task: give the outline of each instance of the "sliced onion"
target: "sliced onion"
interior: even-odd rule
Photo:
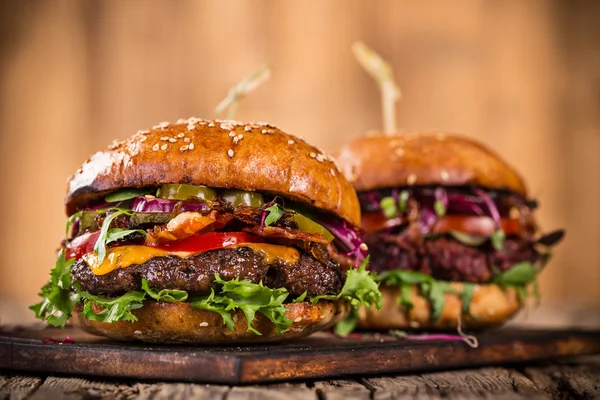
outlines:
[[[449,231],[449,234],[455,239],[461,243],[470,246],[474,247],[479,246],[486,242],[490,237],[474,235],[458,231]]]
[[[169,213],[173,212],[177,204],[180,204],[180,212],[195,211],[210,211],[210,206],[205,203],[197,202],[183,202],[176,200],[168,200],[151,197],[141,196],[134,199],[131,209],[135,212],[162,213]]]

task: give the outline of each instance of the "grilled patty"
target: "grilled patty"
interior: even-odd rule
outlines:
[[[116,297],[132,290],[140,290],[142,279],[148,280],[150,287],[157,289],[178,289],[187,291],[191,295],[203,295],[210,294],[211,288],[215,288],[214,277],[216,272],[224,281],[237,278],[251,280],[254,284],[262,281],[265,286],[273,288],[286,288],[291,294],[290,298],[300,295],[306,291],[308,297],[327,294],[337,294],[341,289],[344,279],[337,263],[330,259],[321,262],[309,255],[301,252],[298,261],[291,265],[277,259],[270,264],[265,263],[263,255],[249,247],[240,247],[236,248],[225,248],[201,253],[185,258],[174,256],[155,257],[142,264],[130,266],[124,269],[117,269],[105,275],[96,276],[83,259],[73,263],[72,274],[75,281],[79,283],[81,289],[90,293]]]
[[[440,280],[480,283],[486,283],[491,280],[497,271],[504,271],[509,269],[517,263],[524,261],[535,261],[540,257],[531,245],[511,238],[505,240],[503,251],[494,251],[489,244],[476,247],[468,246],[454,240],[444,237],[426,241],[421,244],[416,243],[407,235],[393,235],[377,233],[365,235],[365,241],[369,247],[371,258],[370,269],[376,272],[399,269],[422,272]]]

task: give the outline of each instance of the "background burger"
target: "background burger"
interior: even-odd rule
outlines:
[[[372,259],[370,268],[379,274],[384,301],[382,311],[363,309],[361,326],[380,329],[407,328],[440,329],[456,328],[459,323],[473,327],[500,324],[516,313],[528,295],[537,295],[536,276],[548,261],[550,248],[563,237],[563,230],[541,236],[533,216],[537,203],[529,198],[522,178],[498,156],[477,142],[462,136],[439,133],[390,134],[373,134],[355,139],[340,151],[338,165],[357,191],[362,210],[362,226]]]
[[[120,340],[139,340],[155,342],[217,343],[235,341],[270,341],[303,336],[331,326],[342,319],[352,307],[382,302],[376,284],[363,265],[356,270],[348,258],[364,261],[364,251],[355,226],[359,223],[359,206],[355,192],[330,159],[312,146],[267,124],[246,124],[233,121],[209,121],[192,118],[174,124],[162,123],[148,131],[141,131],[127,140],[113,143],[108,150],[94,154],[69,181],[66,199],[67,233],[49,282],[41,291],[42,302],[32,307],[37,316],[56,326],[64,326],[68,320],[89,332]]]

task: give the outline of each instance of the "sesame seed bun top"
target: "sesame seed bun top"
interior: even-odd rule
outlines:
[[[379,133],[369,133],[350,142],[341,149],[337,158],[337,163],[342,172],[358,191],[365,191],[386,188],[420,185],[442,185],[447,186],[476,185],[491,189],[507,189],[526,197],[526,187],[520,175],[494,152],[475,140],[455,134],[437,133],[401,133],[390,135]]]
[[[360,211],[356,194],[352,186],[338,170],[331,157],[297,137],[287,134],[275,127],[264,123],[245,123],[219,120],[211,121],[195,118],[179,120],[175,124],[161,123],[146,131],[140,131],[129,139],[113,142],[106,151],[97,152],[88,159],[68,182],[67,193],[65,201],[67,214],[71,215],[108,192],[127,187],[146,187],[169,183],[180,183],[204,185],[217,188],[228,188],[269,193],[286,197],[332,213],[355,225],[359,225]]]

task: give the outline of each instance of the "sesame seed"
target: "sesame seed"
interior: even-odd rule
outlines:
[[[169,140],[168,141],[172,143],[174,143],[178,140],[174,138],[169,138]]]
[[[185,138],[182,140],[186,143],[189,143],[190,142],[190,138]]]
[[[158,125],[159,127],[164,128],[168,126],[169,126],[169,122],[165,121],[161,122]]]
[[[189,146],[187,145],[182,146],[180,147],[180,151],[184,151],[188,150]]]
[[[230,123],[222,123],[221,125],[220,123],[220,128],[224,130],[231,130],[235,127]]]
[[[169,140],[169,137],[168,136],[164,136],[163,138],[162,136],[160,140],[165,141]]]
[[[335,177],[335,172],[333,168],[331,168],[330,171],[331,175]]]
[[[365,244],[364,242],[360,244],[359,248],[364,251],[368,251],[368,247],[366,243]]]
[[[325,161],[326,157],[322,154],[317,154],[316,158],[317,160],[317,161],[321,162]]]
[[[175,122],[178,124],[182,124],[187,122],[188,121],[182,118],[179,119]]]
[[[250,126],[245,126],[244,131],[248,132],[252,131],[252,127]]]
[[[235,132],[230,132],[228,136],[232,138],[234,138],[236,136]]]
[[[195,146],[194,147],[194,143],[190,143],[189,146],[189,150],[193,150]]]
[[[234,155],[234,151],[231,149],[230,148],[227,152],[227,154],[231,159]]]
[[[294,319],[294,322],[297,323],[301,322],[302,321],[302,317],[296,317],[298,318]]]
[[[290,145],[291,145],[295,143],[293,139],[292,141],[291,139],[286,142]]]
[[[213,127],[216,125],[212,122],[208,124],[209,127]]]
[[[449,179],[449,175],[447,171],[446,170],[442,170],[440,174],[442,181],[447,181]]]
[[[244,135],[243,134],[239,134],[238,136],[239,140],[243,139],[244,137]]]
[[[135,329],[134,334],[138,335],[142,334],[142,331],[138,330],[136,330]]]
[[[198,325],[201,327],[205,327],[209,326],[208,322],[203,322]]]
[[[161,150],[166,150],[168,146],[166,143],[161,146]]]
[[[179,138],[183,138],[184,137],[184,133],[180,133],[176,136]]]
[[[191,123],[188,123],[187,128],[190,132],[191,131],[195,129],[195,124]]]
[[[147,140],[147,136],[141,136],[139,140],[141,142],[143,142]]]
[[[273,134],[274,132],[274,131],[270,129],[266,131],[268,132],[266,133]]]
[[[264,129],[260,132],[263,134],[267,134],[268,132],[268,130]]]
[[[407,181],[406,179],[408,185],[413,185],[417,180],[417,176],[414,174],[410,174],[409,176],[408,174]]]
[[[157,142],[152,148],[153,151],[158,151],[159,149],[159,145]]]
[[[137,133],[139,135],[144,135],[150,132],[147,130],[138,130]]]
[[[327,158],[330,162],[334,163],[335,161],[336,160],[332,157],[334,156],[328,155],[327,154]]]
[[[316,157],[316,153],[312,152],[310,152],[309,155],[311,158],[315,158]]]

